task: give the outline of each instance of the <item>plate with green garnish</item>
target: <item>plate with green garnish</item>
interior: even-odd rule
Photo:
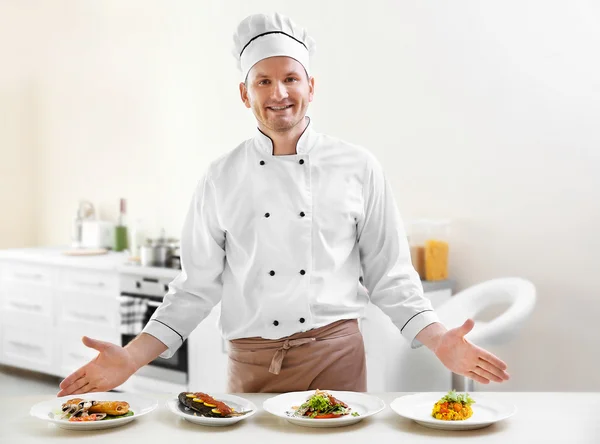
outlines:
[[[340,427],[350,425],[381,412],[385,407],[385,403],[377,397],[365,393],[345,391],[319,390],[286,393],[267,399],[263,404],[264,410],[293,424],[308,427]]]
[[[470,430],[483,428],[513,416],[517,411],[516,406],[506,400],[505,394],[497,394],[492,392],[471,394],[457,392],[453,390],[446,393],[436,392],[428,392],[402,396],[394,400],[390,405],[391,409],[399,415],[412,420],[421,425],[426,427],[445,430]]]
[[[100,392],[91,392],[83,394],[72,395],[58,398],[57,397],[43,401],[33,406],[30,411],[31,416],[50,422],[61,428],[73,430],[99,430],[119,427],[129,423],[157,409],[158,403],[155,399],[132,393]]]

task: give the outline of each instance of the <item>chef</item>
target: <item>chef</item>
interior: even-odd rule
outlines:
[[[99,351],[98,357],[62,381],[59,396],[94,391],[106,391],[120,385],[141,367],[157,357],[169,358],[219,301],[221,305],[220,329],[229,342],[229,392],[281,392],[320,389],[367,391],[364,343],[357,322],[369,300],[388,315],[412,347],[427,346],[449,370],[483,383],[507,380],[506,363],[464,338],[474,325],[469,319],[461,327],[448,331],[439,321],[412,266],[403,225],[385,171],[371,152],[366,149],[317,132],[306,112],[315,92],[310,60],[316,44],[304,29],[280,14],[255,14],[241,21],[234,35],[234,53],[241,73],[240,94],[242,103],[253,112],[257,122],[256,134],[210,164],[195,190],[183,228],[181,247],[182,272],[171,284],[164,301],[137,338],[124,347],[84,337],[84,344]]]

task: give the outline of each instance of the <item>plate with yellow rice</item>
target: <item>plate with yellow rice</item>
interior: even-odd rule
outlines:
[[[467,430],[483,428],[514,415],[517,410],[515,406],[500,399],[492,393],[479,393],[475,395],[451,391],[447,393],[430,392],[404,396],[395,399],[389,406],[399,415],[412,420],[426,427],[447,430]]]

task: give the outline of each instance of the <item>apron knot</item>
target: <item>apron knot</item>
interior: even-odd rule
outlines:
[[[300,346],[312,342],[316,340],[316,338],[302,338],[300,339],[285,340],[281,348],[276,351],[274,355],[270,365],[269,372],[273,374],[278,375],[280,372],[283,361],[287,352],[290,348]]]

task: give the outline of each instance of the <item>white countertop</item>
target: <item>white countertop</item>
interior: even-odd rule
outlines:
[[[105,254],[90,256],[70,256],[63,253],[71,248],[67,247],[37,247],[33,248],[13,249],[0,249],[0,261],[5,260],[20,261],[37,264],[90,269],[101,271],[112,271],[131,274],[142,275],[150,277],[169,277],[174,278],[179,274],[180,270],[160,267],[145,267],[127,264],[127,255],[124,253],[119,253],[110,251]]]
[[[241,443],[282,443],[287,444],[338,443],[396,443],[400,444],[481,442],[487,444],[531,444],[538,443],[591,444],[600,442],[600,422],[597,417],[600,406],[600,393],[494,393],[499,401],[511,402],[517,406],[518,412],[512,417],[483,429],[467,431],[445,431],[429,429],[397,415],[389,406],[392,401],[403,393],[391,393],[375,394],[386,402],[385,410],[354,425],[340,428],[320,429],[299,427],[262,410],[262,402],[273,395],[261,394],[241,394],[259,407],[257,414],[233,426],[220,428],[204,427],[190,423],[174,415],[166,409],[165,402],[170,397],[163,395],[155,396],[159,401],[159,408],[153,412],[121,427],[102,431],[67,431],[29,415],[30,406],[50,398],[46,397],[5,397],[0,404],[0,415],[2,422],[0,429],[0,443],[23,444],[44,442],[103,443],[109,442],[130,443],[186,443],[190,442]]]

